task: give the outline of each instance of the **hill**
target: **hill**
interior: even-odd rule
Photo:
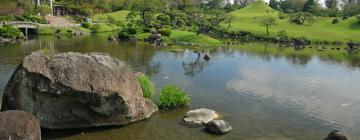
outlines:
[[[92,17],[92,20],[96,21],[103,20],[107,20],[108,18],[108,16],[110,16],[114,17],[116,21],[125,21],[127,16],[127,15],[131,12],[126,10],[123,10],[119,11],[111,13],[101,14],[97,14]]]
[[[261,1],[258,1],[242,9],[235,11],[230,13],[236,17],[230,28],[231,31],[247,31],[255,34],[262,35],[266,34],[264,27],[259,26],[259,24],[263,18],[271,16],[277,18],[278,25],[274,27],[270,28],[270,32],[271,36],[275,36],[279,31],[284,30],[288,33],[288,36],[293,37],[305,37],[312,40],[316,40],[321,41],[325,40],[332,41],[350,41],[348,40],[360,41],[360,24],[358,23],[356,18],[352,17],[343,21],[340,17],[339,19],[340,23],[336,24],[332,24],[333,17],[317,17],[315,23],[311,24],[298,25],[292,23],[287,19],[279,19],[278,16],[279,12],[275,10],[270,7],[265,3]]]

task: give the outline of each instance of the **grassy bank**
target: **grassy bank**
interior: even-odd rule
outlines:
[[[265,27],[258,26],[263,18],[271,16],[277,18],[277,26],[270,28],[270,35],[275,36],[279,31],[284,30],[286,31],[289,37],[294,37],[296,38],[301,37],[305,37],[311,40],[318,41],[328,40],[329,41],[350,41],[348,40],[360,41],[360,25],[357,21],[355,17],[350,17],[349,19],[343,20],[340,18],[338,18],[340,22],[337,24],[332,24],[333,17],[322,17],[316,18],[315,23],[311,24],[298,25],[290,22],[289,19],[279,19],[278,16],[279,12],[271,8],[263,2],[259,1],[242,9],[230,13],[235,16],[234,22],[232,24],[230,28],[231,31],[245,31],[260,35],[265,35],[266,33]]]
[[[42,27],[38,29],[37,32],[38,35],[57,35],[55,34],[62,35],[69,35],[75,32],[84,33],[88,33],[92,32],[88,29],[80,27],[74,28],[55,27]]]

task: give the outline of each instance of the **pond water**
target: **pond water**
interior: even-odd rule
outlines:
[[[154,114],[150,119],[129,125],[125,127],[111,127],[92,129],[62,130],[54,131],[44,130],[42,134],[44,139],[95,140],[122,139],[137,140],[144,139],[155,140],[164,139],[179,140],[188,139],[195,140],[222,139],[230,140],[234,139],[257,140],[322,140],[331,131],[335,129],[344,130],[352,140],[360,139],[360,58],[356,55],[347,56],[340,50],[334,50],[318,51],[314,49],[295,50],[291,48],[273,47],[273,44],[246,44],[235,47],[199,48],[194,49],[204,50],[199,56],[191,49],[180,47],[169,49],[161,49],[138,43],[108,42],[105,35],[101,36],[87,36],[68,38],[42,37],[36,37],[20,44],[14,44],[0,45],[0,92],[3,90],[12,73],[24,57],[34,51],[48,47],[50,51],[55,53],[72,51],[79,52],[106,52],[132,66],[134,70],[144,72],[149,75],[158,89],[169,84],[177,85],[185,90],[192,98],[191,107],[161,111]],[[220,115],[222,119],[227,120],[234,127],[232,132],[222,136],[216,136],[205,133],[202,128],[189,128],[181,124],[181,120],[188,109],[207,108],[216,110]],[[212,58],[208,61],[203,60],[204,53],[209,53]]]

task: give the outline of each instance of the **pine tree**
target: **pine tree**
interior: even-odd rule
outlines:
[[[316,7],[316,3],[315,0],[308,0],[305,4],[303,8],[303,11],[306,12],[311,12],[311,10],[312,10],[315,5]]]

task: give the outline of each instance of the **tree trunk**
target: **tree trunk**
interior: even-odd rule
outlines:
[[[267,35],[269,35],[269,26],[267,24],[266,29]]]

